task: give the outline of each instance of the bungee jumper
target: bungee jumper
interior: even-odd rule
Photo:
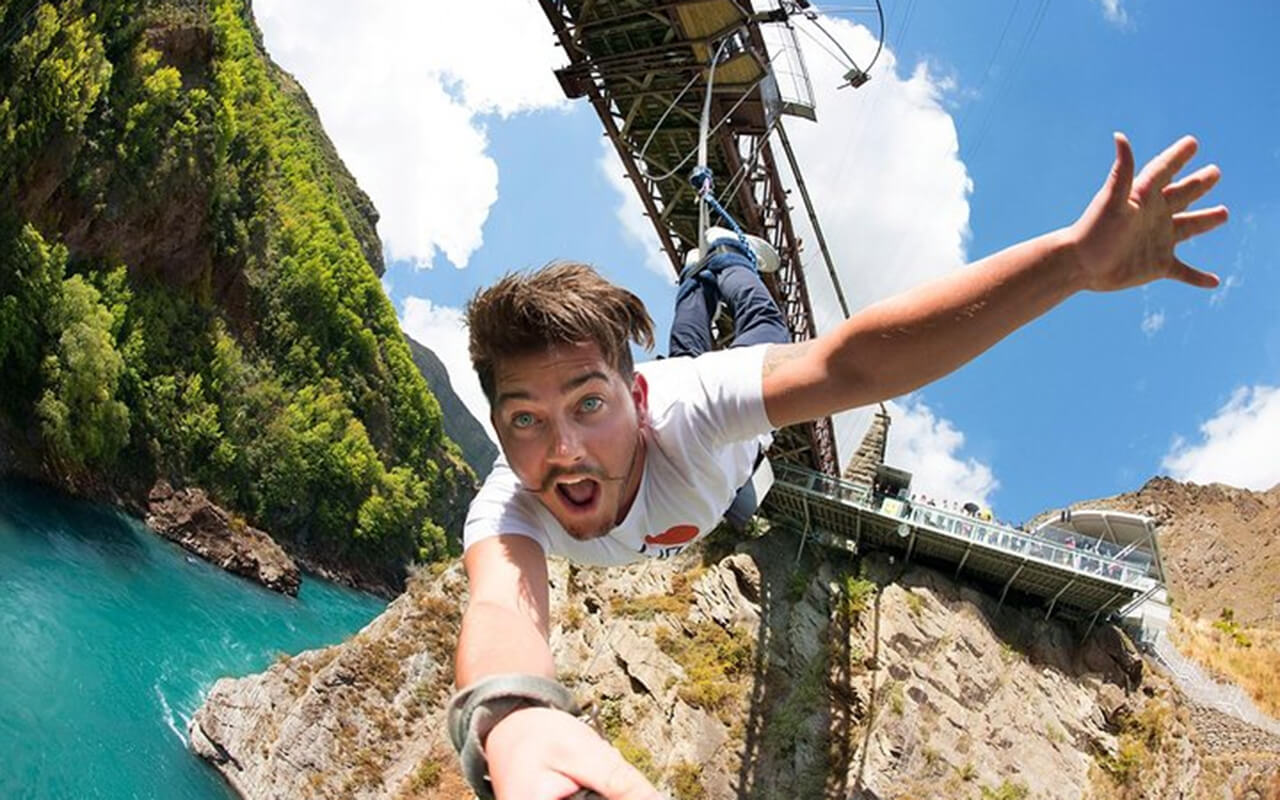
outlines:
[[[658,790],[581,718],[568,691],[558,683],[549,638],[548,555],[585,565],[608,566],[673,557],[726,519],[738,524],[755,511],[764,451],[778,429],[907,394],[957,369],[1008,335],[1079,292],[1124,290],[1167,278],[1201,288],[1215,288],[1219,278],[1178,260],[1174,246],[1225,223],[1227,208],[1187,209],[1213,187],[1221,173],[1211,164],[1175,181],[1197,150],[1196,140],[1184,136],[1149,162],[1136,176],[1133,151],[1123,134],[1115,134],[1115,159],[1102,186],[1076,221],[863,309],[816,337],[796,342],[762,277],[778,267],[779,255],[764,239],[747,234],[715,198],[706,155],[711,90],[701,120],[698,162],[689,179],[699,200],[698,240],[680,272],[667,358],[635,364],[630,343],[653,349],[654,325],[639,297],[583,264],[567,260],[507,276],[473,296],[466,309],[471,359],[487,399],[502,453],[470,508],[464,530],[464,562],[471,590],[456,652],[456,693],[450,704],[449,727],[467,779],[480,798],[551,800],[597,796],[612,800],[658,800]],[[722,302],[732,319],[732,338],[727,348],[713,349],[715,315]],[[709,64],[709,85],[723,46]],[[710,225],[713,211],[725,227]]]

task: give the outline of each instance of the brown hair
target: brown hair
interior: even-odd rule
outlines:
[[[553,346],[593,342],[598,345],[606,361],[626,379],[631,379],[634,366],[628,342],[633,341],[650,350],[654,345],[653,322],[638,296],[604,279],[590,266],[580,262],[553,262],[535,271],[509,273],[492,286],[476,293],[465,307],[470,332],[469,354],[489,403],[495,400],[495,366],[500,358],[523,355]]]

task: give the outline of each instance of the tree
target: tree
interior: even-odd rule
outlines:
[[[63,281],[61,296],[48,309],[47,328],[56,333],[56,344],[42,364],[44,390],[36,407],[42,433],[53,455],[62,464],[75,468],[91,465],[108,466],[129,439],[129,409],[115,397],[124,361],[115,348],[112,334],[113,316],[99,301],[99,293],[77,274]]]

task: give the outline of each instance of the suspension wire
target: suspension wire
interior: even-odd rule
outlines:
[[[643,160],[649,146],[657,132],[670,114],[675,109],[682,98],[700,77],[700,72],[695,72],[693,76],[672,101],[654,126],[641,149],[638,158]]]
[[[819,15],[833,16],[838,10],[825,11],[815,6],[801,15],[810,22],[830,40],[843,55],[846,66],[864,75],[868,75],[882,53],[887,36],[883,8],[881,0],[875,0],[875,7],[878,17],[879,28],[876,49],[866,68],[861,68],[834,35],[819,23]],[[810,34],[803,28],[796,28],[806,35],[821,47],[839,63],[841,57],[837,56],[819,40]],[[856,10],[871,10],[871,7]],[[787,27],[792,27],[789,22]]]
[[[1010,77],[1016,72],[1016,68],[1035,37],[1050,5],[1049,0],[1041,0],[1033,14],[1033,18],[1024,34],[1012,63],[1014,67],[1009,70]],[[890,269],[896,269],[904,260],[909,261],[914,259],[921,243],[918,239],[909,243],[905,237],[898,240],[888,264]],[[969,157],[973,158],[980,149],[986,133],[994,116],[994,111],[989,110]],[[990,106],[995,107],[1004,95],[1009,85],[1009,79],[1005,78]],[[928,213],[932,214],[934,209],[941,203],[940,195],[931,205]]]
[[[855,69],[860,69],[852,57],[835,36],[819,23],[815,11],[808,14],[804,15],[812,24],[830,40],[843,55],[850,66]]]
[[[980,151],[994,116],[994,109],[1007,92],[1014,76],[1020,67],[1031,44],[1034,40],[1049,9],[1049,0],[1041,0],[1027,29],[1014,56],[1006,78],[1002,82],[1000,87],[988,110],[969,156],[974,157]]]
[[[795,26],[794,29],[800,32],[812,41],[819,47],[826,52],[829,56],[843,67],[851,67],[856,68],[856,65],[847,62],[820,39],[808,31],[805,27]]]
[[[726,36],[711,63],[700,125],[700,135],[698,147],[698,162],[688,178],[698,197],[698,251],[704,258],[708,252],[707,232],[711,210],[715,211],[736,235],[742,249],[754,268],[758,266],[756,254],[749,244],[745,233],[729,212],[717,201],[713,189],[713,174],[708,165],[711,105],[713,96],[715,70],[720,54],[731,38]],[[727,121],[760,81],[756,81],[722,119],[720,124]]]
[[[798,187],[827,268],[845,320],[849,318],[850,312],[822,227],[800,170],[798,162],[784,127],[778,124],[778,133],[794,179]]]
[[[842,179],[846,168],[849,155],[856,149],[854,145],[860,145],[871,120],[875,118],[881,96],[880,92],[873,92],[869,105],[862,117],[857,133],[850,137],[840,160],[837,175]],[[905,50],[906,35],[910,27],[915,6],[915,0],[908,0],[900,20],[896,12],[893,19],[893,24],[901,24],[897,46],[899,54]],[[885,31],[885,37],[889,36]]]
[[[735,174],[730,180],[729,184],[719,197],[721,203],[727,203],[729,198],[736,192],[739,186],[756,166],[763,151],[764,144],[774,129],[780,125],[780,117],[775,117],[762,136],[758,138],[754,144],[748,160],[744,161]]]
[[[694,176],[704,176],[701,187],[695,182],[694,188],[699,191],[699,196],[704,196],[711,183],[710,171],[707,165],[710,116],[714,85],[715,71],[721,54],[731,37],[726,36],[722,41],[716,53],[711,59],[702,112],[697,153],[698,159],[694,172]],[[699,202],[698,241],[699,252],[705,254],[707,250],[706,231],[709,219],[709,211],[707,203]]]
[[[901,32],[898,44],[899,52],[905,52],[905,44],[913,19],[914,13],[916,6],[916,0],[909,0],[904,13]]]
[[[992,70],[1005,41],[1022,0],[1014,0],[1012,7],[1006,18],[996,44],[991,54],[975,94],[979,98],[991,75]],[[965,113],[958,127],[958,131],[967,131],[967,124],[975,104],[970,103],[966,108]]]
[[[761,78],[747,88],[730,109],[714,126],[710,128],[709,135],[716,132],[731,118],[733,114],[759,85],[764,78]],[[680,162],[660,176],[653,176],[646,174],[641,175],[645,178],[657,182],[669,179],[682,169],[699,151],[701,147],[701,141],[699,146],[692,149],[682,158]],[[660,168],[665,168],[664,165],[654,163]],[[710,97],[710,85],[707,92]],[[649,158],[644,159],[653,163]]]
[[[876,0],[876,8],[878,13],[880,34],[878,40],[877,48],[865,71],[870,72],[871,68],[875,65],[883,49],[887,33],[886,35],[883,7],[880,0]]]

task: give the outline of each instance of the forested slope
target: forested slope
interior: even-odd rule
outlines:
[[[222,503],[310,560],[394,584],[410,560],[433,560],[448,550],[445,529],[458,527],[475,478],[443,431],[440,408],[418,371],[378,278],[382,267],[373,207],[337,158],[301,88],[268,60],[247,4],[241,0],[71,0],[56,3],[0,0],[0,383],[0,407],[19,463],[38,464],[42,476],[82,492],[139,501],[156,478],[203,487]]]

